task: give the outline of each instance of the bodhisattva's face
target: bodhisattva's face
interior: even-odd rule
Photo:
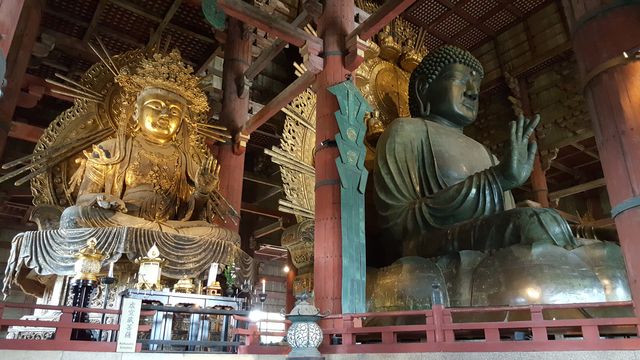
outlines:
[[[156,142],[163,143],[173,140],[180,127],[185,109],[185,100],[181,97],[165,90],[157,89],[145,89],[139,96],[137,101],[138,111],[138,116],[137,120],[142,133],[149,139]]]
[[[454,126],[461,128],[474,122],[478,112],[478,97],[480,84],[482,80],[480,74],[465,65],[459,64],[449,64],[442,70],[426,90],[426,96],[422,99],[428,101],[430,108],[430,113],[444,119]]]

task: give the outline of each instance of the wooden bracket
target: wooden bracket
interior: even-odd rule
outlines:
[[[348,52],[345,58],[345,68],[350,71],[354,71],[361,65],[365,58],[365,52],[368,48],[368,42],[360,38],[357,34],[353,34],[356,35],[347,39],[346,45]]]
[[[218,0],[218,4],[226,14],[275,36],[289,43],[299,47],[303,46],[306,42],[315,43],[322,49],[323,40],[306,32],[299,28],[281,19],[275,17],[256,7],[239,0]]]
[[[303,58],[303,62],[308,71],[314,74],[317,74],[323,70],[324,66],[324,59],[318,55],[322,51],[322,47],[315,43],[305,43],[300,49],[300,53]]]
[[[250,136],[249,134],[244,134],[241,130],[234,135],[233,149],[233,153],[237,155],[240,155],[244,153],[246,149]]]
[[[370,16],[351,33],[348,38],[354,37],[356,35],[360,36],[361,39],[368,40],[385,26],[390,23],[393,19],[397,17],[417,0],[387,0],[375,13]]]
[[[317,21],[319,19],[323,12],[323,5],[320,1],[316,0],[307,0],[303,5],[304,10],[306,10],[313,19]]]

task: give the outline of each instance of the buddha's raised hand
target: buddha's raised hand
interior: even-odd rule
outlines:
[[[529,139],[540,120],[540,116],[536,115],[533,119],[528,119],[520,115],[517,121],[510,122],[510,140],[501,163],[496,166],[496,174],[503,190],[510,190],[523,184],[528,178],[532,170],[537,148],[536,142],[530,142]]]
[[[218,174],[219,176],[220,166],[215,158],[209,157],[206,161],[202,163],[201,167],[195,180],[195,184],[196,190],[200,193],[204,194],[208,194],[217,189],[219,181]]]

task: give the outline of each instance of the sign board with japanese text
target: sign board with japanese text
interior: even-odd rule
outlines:
[[[127,298],[123,298],[122,308],[122,312],[120,320],[120,329],[118,335],[116,352],[135,352],[140,314],[141,307],[142,303],[142,299]]]

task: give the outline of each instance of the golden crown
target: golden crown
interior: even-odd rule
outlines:
[[[116,77],[116,81],[127,91],[134,92],[139,92],[145,88],[154,87],[170,91],[186,99],[190,108],[193,113],[206,113],[209,109],[206,94],[199,88],[199,78],[193,74],[193,68],[183,62],[180,53],[176,48],[167,54],[158,53],[154,53],[151,58],[144,58],[134,72],[130,73],[124,69],[120,69],[120,74]]]

